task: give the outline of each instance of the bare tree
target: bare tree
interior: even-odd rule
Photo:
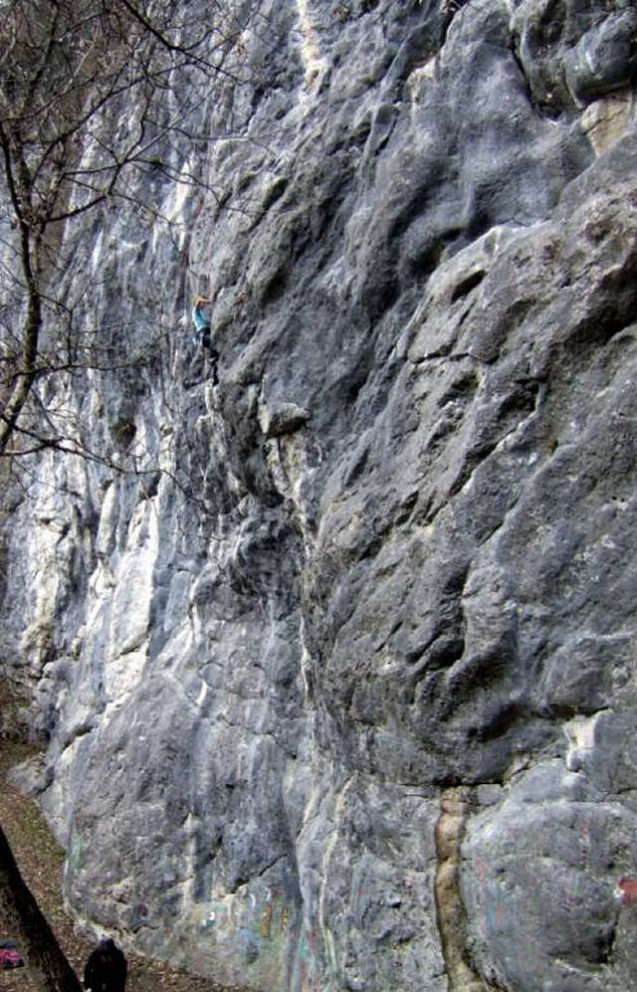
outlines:
[[[53,448],[112,465],[107,453],[87,450],[74,427],[64,428],[70,414],[47,385],[54,378],[89,368],[113,372],[149,357],[116,354],[83,335],[61,287],[65,240],[76,222],[85,224],[88,213],[124,204],[126,208],[156,212],[155,205],[144,201],[135,175],[141,170],[160,171],[167,182],[196,185],[201,181],[178,163],[185,157],[162,155],[167,143],[189,141],[183,123],[189,108],[179,103],[178,90],[186,101],[196,98],[221,75],[241,82],[244,70],[240,39],[247,20],[258,8],[261,0],[244,0],[242,21],[234,4],[210,0],[204,20],[186,12],[195,5],[173,0],[0,0],[0,455],[8,459]],[[20,875],[4,833],[0,827],[0,907],[20,930],[28,962],[41,989],[50,992],[80,992],[80,985]]]
[[[81,992],[82,986],[59,946],[57,941],[28,887],[22,878],[3,830],[0,826],[0,912],[20,936],[22,950],[30,975],[42,992]]]
[[[183,107],[174,107],[178,80],[197,76],[197,89],[221,75],[243,78],[240,38],[245,24],[221,2],[211,3],[204,21],[186,13],[189,5],[175,0],[7,0],[0,7],[0,231],[10,271],[2,272],[5,294],[0,307],[0,453],[30,452],[60,445],[60,438],[43,403],[34,396],[37,381],[61,371],[91,365],[114,367],[122,357],[85,348],[73,329],[73,315],[57,292],[59,253],[67,230],[91,211],[120,202],[150,210],[134,183],[135,171],[159,168],[170,181],[191,184],[200,180],[162,158],[157,151],[168,135],[180,133]],[[244,4],[248,18],[258,6],[258,2]],[[46,324],[56,327],[45,343]]]

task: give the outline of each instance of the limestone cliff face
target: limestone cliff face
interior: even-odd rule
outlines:
[[[635,102],[637,14],[629,0],[266,0],[240,43],[250,82],[197,93],[182,141],[169,151],[206,183],[182,188],[158,177],[153,193],[169,227],[120,212],[105,215],[73,245],[68,296],[93,285],[87,316],[106,336],[129,335],[131,354],[153,343],[157,359],[136,371],[88,373],[63,398],[84,420],[90,446],[145,470],[139,477],[86,461],[42,460],[30,497],[14,506],[7,526],[2,658],[10,677],[31,687],[33,725],[50,738],[39,798],[68,853],[64,890],[74,913],[145,951],[265,992],[473,990],[622,992],[637,980],[634,920],[613,898],[619,876],[637,873],[635,644],[637,415],[637,146]],[[187,326],[190,294],[208,292],[220,358],[218,387]]]

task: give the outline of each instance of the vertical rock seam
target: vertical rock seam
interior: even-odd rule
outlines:
[[[466,913],[460,893],[459,878],[461,847],[470,805],[469,790],[465,787],[452,787],[443,792],[440,807],[441,811],[435,827],[435,845],[437,866],[434,883],[434,891],[437,922],[443,956],[447,972],[449,992],[485,992],[486,986],[472,967],[466,941]]]

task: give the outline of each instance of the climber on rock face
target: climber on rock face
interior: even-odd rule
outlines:
[[[210,321],[207,315],[202,310],[207,304],[212,303],[210,299],[202,295],[196,295],[193,300],[192,319],[195,329],[193,340],[197,346],[208,351],[212,360],[212,366],[213,380],[216,385],[217,381],[217,371],[218,351],[212,346],[211,329]]]
[[[210,322],[207,316],[203,311],[203,307],[211,302],[209,298],[201,295],[196,295],[193,301],[192,318],[195,329],[194,341],[199,347],[211,348],[211,327]]]

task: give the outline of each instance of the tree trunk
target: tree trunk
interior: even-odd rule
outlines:
[[[0,826],[0,913],[19,938],[20,951],[30,975],[42,992],[82,992],[82,986],[59,946],[55,937],[29,889],[22,878],[4,832]]]

